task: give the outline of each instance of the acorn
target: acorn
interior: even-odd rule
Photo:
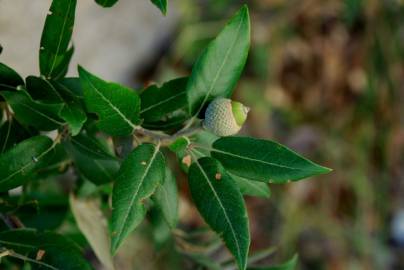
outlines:
[[[213,100],[208,106],[205,113],[205,118],[203,124],[205,129],[209,131],[218,136],[229,136],[238,133],[246,120],[249,108],[245,106],[239,102],[233,101],[229,99],[218,97]]]

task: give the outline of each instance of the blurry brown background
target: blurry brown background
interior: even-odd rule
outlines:
[[[75,43],[78,53],[75,60],[108,79],[120,81],[138,87],[153,81],[161,82],[167,79],[189,74],[196,57],[209,40],[215,36],[229,17],[245,2],[249,5],[252,21],[252,46],[246,69],[237,87],[235,98],[253,108],[243,133],[279,141],[321,164],[334,169],[331,174],[281,186],[271,185],[272,195],[270,199],[247,198],[252,234],[252,252],[272,246],[278,248],[268,262],[280,262],[290,258],[295,252],[299,254],[299,269],[330,269],[334,270],[357,269],[404,269],[404,34],[404,1],[396,0],[284,0],[254,0],[248,1],[226,0],[169,0],[168,18],[162,18],[158,11],[145,0],[121,0],[113,9],[103,10],[90,1],[83,0],[78,7],[78,19],[75,29]],[[9,44],[18,43],[17,32],[6,25],[14,20],[5,7],[11,8],[16,2],[27,4],[26,0],[0,0],[0,41],[5,49],[0,59],[18,69],[25,65],[24,72],[36,72],[18,57],[23,53],[30,55],[34,68],[36,63],[28,46],[38,47],[41,28],[50,1],[27,1],[44,7],[24,16],[24,22],[31,23],[38,16],[35,36],[27,32],[22,49],[8,52]],[[200,269],[190,262],[175,262],[171,267],[161,250],[154,253],[146,236],[141,235],[131,244],[137,256],[125,258],[142,269]],[[189,201],[184,175],[178,174],[182,193],[181,228],[185,231],[203,224]],[[95,19],[93,31],[86,30],[85,20]]]

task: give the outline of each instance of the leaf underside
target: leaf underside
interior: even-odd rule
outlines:
[[[174,175],[168,166],[166,166],[165,171],[165,176],[164,183],[157,188],[153,198],[156,203],[157,207],[159,208],[165,219],[170,228],[175,228],[177,224],[178,220],[178,196],[177,185],[176,180]]]

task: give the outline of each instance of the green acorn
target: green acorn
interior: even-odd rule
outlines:
[[[246,120],[249,108],[245,106],[239,102],[233,101],[229,99],[218,97],[213,100],[209,105],[206,110],[205,115],[205,119],[203,123],[205,128],[209,131],[213,133],[218,136],[229,136],[238,133],[241,128]]]

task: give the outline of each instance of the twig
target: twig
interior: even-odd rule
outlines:
[[[188,129],[183,129],[172,135],[166,134],[162,132],[158,131],[154,131],[146,129],[140,127],[136,129],[136,133],[141,135],[150,137],[155,140],[161,141],[163,145],[166,145],[170,143],[183,136],[190,136],[202,130],[202,125],[197,125],[199,126],[192,127],[186,128]]]
[[[0,218],[5,224],[8,228],[13,229],[15,227],[11,220],[10,221],[9,217],[4,215],[5,214],[0,213]]]
[[[53,270],[59,270],[58,268],[54,267],[51,265],[28,257],[21,254],[17,253],[12,250],[8,249],[6,249],[0,253],[0,258],[3,257],[8,256],[12,257],[25,261],[43,266]]]

